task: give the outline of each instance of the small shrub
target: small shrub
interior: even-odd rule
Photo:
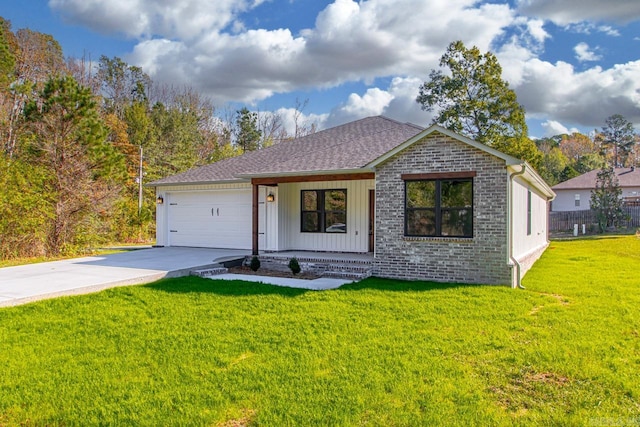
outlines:
[[[257,256],[253,256],[251,260],[250,265],[251,270],[255,272],[258,271],[261,265],[261,263],[258,257]]]
[[[300,273],[301,269],[298,260],[294,257],[290,259],[288,266],[294,275]]]

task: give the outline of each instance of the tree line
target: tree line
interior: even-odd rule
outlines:
[[[140,176],[144,183],[222,159],[315,131],[316,124],[303,121],[302,111],[307,103],[296,102],[294,117],[295,130],[292,135],[285,129],[283,116],[273,113],[258,114],[247,109],[216,109],[211,100],[191,88],[156,83],[140,68],[128,64],[121,59],[103,56],[94,62],[87,58],[65,58],[61,46],[52,36],[27,29],[12,30],[10,22],[0,18],[0,189],[0,259],[80,253],[109,242],[129,242],[150,241],[154,232],[154,197],[152,189],[143,187],[143,195],[139,198]]]

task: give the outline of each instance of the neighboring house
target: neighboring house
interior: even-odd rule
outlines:
[[[157,246],[187,246],[252,249],[253,253],[292,250],[363,253],[374,253],[374,275],[381,277],[455,282],[515,285],[547,246],[548,202],[555,194],[528,164],[436,125],[425,129],[379,116],[360,120],[240,156],[197,168],[151,183],[157,193]]]
[[[551,210],[555,212],[566,211],[589,210],[590,206],[591,191],[595,189],[596,183],[597,175],[600,170],[594,170],[551,187],[556,194]],[[625,202],[639,203],[640,199],[640,171],[633,168],[616,168],[615,173],[618,180],[618,184],[622,191],[622,197]]]

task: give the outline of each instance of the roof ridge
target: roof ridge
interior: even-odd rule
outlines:
[[[379,117],[397,123],[397,124],[410,126],[420,130],[422,130],[426,129],[425,127],[409,122],[401,122],[384,115],[380,115],[376,116],[370,116],[373,117]]]

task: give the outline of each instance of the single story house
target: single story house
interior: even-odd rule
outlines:
[[[373,274],[379,277],[450,282],[518,285],[521,278],[548,246],[548,206],[554,192],[527,163],[436,125],[425,128],[377,116],[362,119],[260,150],[200,167],[153,182],[157,198],[157,245],[251,249],[254,254],[291,250],[336,252],[373,253]]]
[[[590,210],[590,205],[591,191],[596,188],[597,175],[601,170],[594,170],[581,175],[558,184],[552,187],[553,191],[557,194],[552,204],[551,210],[555,212],[567,211]],[[635,166],[630,168],[615,168],[615,173],[622,192],[621,196],[626,203],[636,203],[640,202],[640,170],[636,170]]]

